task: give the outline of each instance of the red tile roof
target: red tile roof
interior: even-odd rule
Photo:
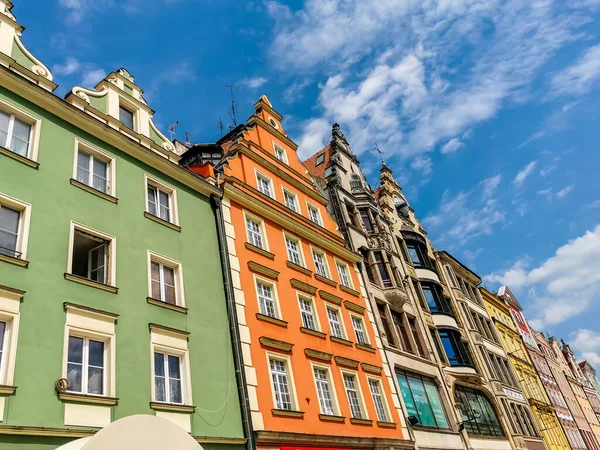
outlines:
[[[324,178],[325,173],[325,169],[329,164],[332,151],[330,144],[324,148],[313,155],[303,162],[303,163],[307,170],[312,176],[320,178]],[[317,166],[316,163],[317,157],[321,155],[321,154],[325,154],[324,162]]]

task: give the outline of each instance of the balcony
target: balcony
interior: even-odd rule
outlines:
[[[384,287],[382,290],[384,296],[387,301],[393,308],[401,311],[403,307],[408,301],[408,297],[407,292],[399,287]]]

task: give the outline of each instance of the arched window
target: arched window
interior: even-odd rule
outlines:
[[[506,436],[502,428],[494,407],[486,395],[481,391],[460,385],[455,385],[455,400],[461,414],[464,426],[467,431],[470,435],[491,436]]]

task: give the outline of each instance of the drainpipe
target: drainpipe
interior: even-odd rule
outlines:
[[[246,442],[245,446],[246,450],[255,450],[255,444],[251,420],[249,401],[246,386],[246,381],[240,336],[238,325],[238,320],[230,268],[222,208],[222,193],[220,197],[212,194],[210,198],[215,217],[221,264],[225,292],[229,326],[233,352],[235,372],[242,417],[242,425]]]

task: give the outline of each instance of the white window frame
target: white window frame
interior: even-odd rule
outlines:
[[[341,339],[347,340],[348,335],[346,331],[342,314],[342,310],[338,307],[327,303],[326,308],[326,315],[329,328],[331,336]],[[341,330],[342,334],[341,338],[333,333],[333,329],[331,325],[331,320],[328,313],[328,310],[336,311]]]
[[[178,204],[177,197],[177,190],[173,187],[157,179],[146,173],[144,175],[144,191],[145,205],[144,210],[150,214],[148,204],[148,186],[154,187],[168,194],[169,198],[170,219],[170,223],[179,226]],[[159,204],[157,202],[157,208],[159,208]],[[161,218],[157,214],[155,217]]]
[[[109,340],[105,340],[94,336],[90,336],[88,332],[84,333],[73,332],[69,334],[68,339],[72,338],[83,339],[81,374],[82,378],[81,383],[82,388],[81,392],[70,390],[68,388],[67,392],[84,395],[97,396],[101,397],[106,396],[107,388],[107,379],[106,372],[108,364],[108,348],[110,344]],[[89,341],[91,340],[103,343],[103,368],[102,376],[103,380],[102,389],[102,394],[89,393],[88,377],[89,373]],[[68,346],[67,349],[67,374],[68,372],[68,366],[69,362],[68,357]]]
[[[38,117],[26,112],[14,105],[4,100],[0,99],[0,110],[5,113],[17,118],[31,126],[29,145],[27,151],[26,157],[29,159],[37,162],[38,158],[41,126],[41,118]],[[7,144],[12,136],[12,129],[9,128],[9,134],[7,137]]]
[[[261,172],[255,169],[255,174],[257,190],[265,195],[266,195],[271,198],[275,199],[275,195],[274,184],[272,178]],[[262,179],[268,182],[269,190],[269,194],[264,193],[260,188],[260,184],[259,183],[260,179]]]
[[[268,251],[269,251],[269,245],[267,237],[266,229],[265,224],[263,219],[257,216],[246,211],[243,211],[244,224],[246,235],[247,242],[252,245],[254,245],[251,241],[247,226],[247,219],[258,223],[260,227],[261,234],[263,245],[262,249]]]
[[[284,363],[287,377],[288,387],[290,393],[291,407],[291,411],[299,411],[299,403],[298,401],[294,376],[291,359],[288,355],[284,355],[276,352],[266,351],[266,361],[267,371],[269,378],[269,384],[272,396],[273,409],[279,409],[277,404],[275,392],[273,385],[272,374],[270,364],[271,359],[280,361]]]
[[[319,398],[317,382],[314,371],[316,369],[322,370],[326,372],[333,406],[333,416],[340,416],[341,412],[337,395],[337,391],[335,383],[333,379],[331,368],[330,366],[323,364],[316,363],[311,361],[311,373],[313,380],[315,389],[316,397],[319,407],[320,414],[327,415],[332,415],[322,409],[320,400]]]
[[[117,119],[123,126],[129,130],[139,133],[140,128],[139,117],[140,116],[139,112],[139,108],[121,96],[119,96],[119,100],[117,110]],[[133,128],[126,127],[120,120],[120,108],[124,108],[133,114]]]
[[[284,231],[283,230],[284,242],[286,249],[286,254],[287,260],[295,264],[297,264],[290,258],[289,251],[287,244],[287,240],[295,241],[298,247],[298,252],[300,260],[299,266],[306,267],[306,261],[304,255],[302,243],[301,239]]]
[[[78,138],[75,138],[73,164],[73,171],[72,178],[77,181],[77,172],[78,154],[80,150],[85,153],[90,155],[94,158],[99,160],[107,164],[107,190],[105,193],[115,198],[117,193],[116,187],[117,185],[116,162],[115,157],[110,155],[107,153]],[[90,188],[95,189],[91,184],[81,182]]]
[[[323,226],[323,219],[321,213],[320,208],[307,201],[306,204],[308,217],[311,222],[317,224],[315,225]],[[311,210],[316,211],[317,215],[317,218],[318,222],[312,220],[311,215]]]
[[[392,418],[391,413],[386,397],[386,395],[381,378],[367,374],[366,378],[369,391],[375,412],[376,412],[377,420],[381,422],[385,422],[392,423]],[[377,410],[373,392],[372,392],[370,384],[371,381],[377,383],[384,410],[386,415],[387,421],[382,421]]]
[[[153,402],[157,402],[155,394],[156,390],[155,381],[154,352],[180,357],[182,403],[176,403],[177,405],[193,405],[192,392],[191,376],[187,336],[182,335],[178,333],[155,328],[151,330],[150,352],[151,366],[150,370],[151,384],[151,398]],[[159,402],[157,403],[173,404],[175,403]]]
[[[368,334],[365,323],[364,317],[358,314],[356,314],[350,313],[350,317],[353,331],[356,339],[356,343],[358,343],[361,345],[370,345],[369,335]],[[354,319],[358,319],[361,323],[362,333],[363,333],[365,342],[364,343],[360,343],[357,335],[355,326],[354,325]]]
[[[355,388],[361,410],[362,417],[355,419],[360,419],[369,420],[369,414],[366,405],[358,372],[352,370],[341,368],[340,371],[343,388],[348,404],[349,411],[352,419],[352,410],[350,405],[350,401],[347,389],[345,384],[344,375],[349,375],[354,377]]]
[[[104,365],[103,379],[104,385],[103,394],[101,395],[70,391],[78,394],[91,395],[99,397],[116,397],[116,339],[115,326],[116,316],[104,314],[101,311],[95,312],[90,311],[86,308],[81,308],[76,305],[66,305],[66,321],[64,335],[63,355],[62,362],[63,366],[62,370],[63,378],[67,378],[67,370],[69,337],[85,338],[103,342],[104,344]],[[82,380],[82,387],[84,386],[83,379]]]
[[[287,208],[299,214],[301,214],[301,210],[298,195],[293,192],[289,189],[286,188],[282,186],[283,196],[282,201],[283,199],[283,205]],[[293,197],[296,208],[296,209],[289,208],[287,205],[286,200],[286,194]]]
[[[347,263],[336,258],[334,261],[336,266],[336,270],[339,280],[339,284],[350,289],[354,289],[354,287],[349,265]],[[342,278],[340,274],[340,271],[338,266],[340,266],[345,269],[345,273],[348,283],[347,285],[342,282]]]
[[[72,274],[73,249],[74,243],[75,229],[79,230],[105,240],[108,241],[108,255],[107,262],[109,266],[107,273],[107,279],[105,284],[112,286],[116,286],[116,273],[117,275],[116,264],[117,259],[116,256],[116,237],[71,220],[70,225],[69,244],[68,248],[67,269],[65,273]]]
[[[288,164],[287,152],[286,151],[282,146],[274,142],[273,141],[273,145],[275,158],[282,162],[286,164]],[[282,153],[283,157],[283,159],[281,159],[277,156],[277,152],[279,149]]]
[[[258,283],[271,287],[272,296],[272,300],[274,304],[275,316],[276,319],[282,320],[282,314],[278,296],[276,283],[272,280],[267,278],[256,275],[254,275],[254,288],[256,297],[257,307],[257,311],[261,314],[266,316],[271,317],[263,313],[260,306],[259,294],[258,289]]]
[[[329,264],[327,258],[327,254],[322,250],[316,248],[311,245],[311,251],[313,258],[314,272],[317,274],[326,278],[331,279],[331,272],[329,266]],[[315,254],[319,254],[323,257],[325,268],[326,275],[321,274],[317,271],[317,267],[314,256]]]
[[[6,324],[2,352],[2,357],[0,361],[0,384],[11,386],[14,384],[14,375],[18,340],[20,319],[20,308],[22,293],[0,287],[0,320]]]
[[[152,262],[156,262],[168,267],[174,269],[175,292],[176,304],[177,306],[186,307],[183,277],[183,270],[182,263],[176,260],[147,249],[148,288],[148,297],[153,299],[152,294]],[[156,300],[165,301],[160,299],[154,299]]]
[[[322,329],[317,309],[317,306],[314,297],[306,294],[299,291],[296,291],[298,301],[298,305],[301,318],[302,327],[306,328],[303,321],[302,316],[302,309],[300,305],[300,301],[301,299],[310,303],[312,311],[313,318],[315,323],[316,331],[322,331]]]
[[[27,251],[30,227],[31,209],[32,208],[31,204],[21,201],[15,198],[2,193],[0,193],[0,205],[1,205],[20,212],[17,236],[17,243],[15,251],[21,253],[18,259],[27,260]]]

